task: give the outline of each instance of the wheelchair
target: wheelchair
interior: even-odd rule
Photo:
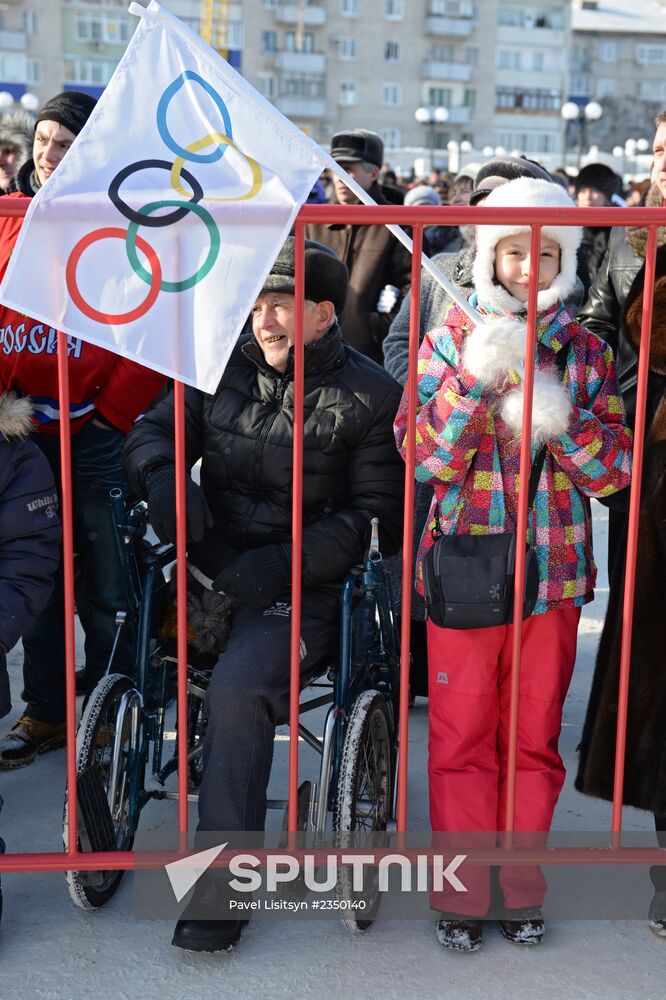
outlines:
[[[163,787],[178,768],[178,739],[187,739],[188,799],[195,800],[201,779],[206,689],[218,655],[199,654],[188,645],[186,721],[176,720],[175,747],[172,754],[165,753],[167,712],[176,701],[177,665],[175,641],[160,638],[160,625],[168,602],[169,586],[165,571],[175,559],[174,545],[152,544],[145,538],[149,512],[144,501],[126,507],[119,490],[111,492],[111,506],[126,585],[127,611],[116,614],[116,633],[107,671],[89,697],[77,731],[76,756],[80,851],[131,850],[142,809],[150,800],[178,799],[178,793]],[[373,519],[369,549],[363,564],[348,573],[341,587],[338,648],[309,672],[301,687],[300,717],[328,704],[322,735],[316,735],[299,719],[298,736],[319,754],[319,774],[303,782],[298,789],[298,828],[312,837],[315,844],[327,834],[340,846],[370,842],[374,833],[392,829],[395,821],[399,687],[399,641],[393,616],[389,581],[383,572],[377,519]],[[66,872],[70,896],[78,906],[89,911],[101,907],[113,896],[123,878],[124,870]],[[370,926],[379,899],[375,883],[364,891],[364,910],[341,904],[340,914],[345,926],[356,934]],[[132,629],[137,649],[134,679],[114,671],[114,655],[122,629]],[[342,868],[336,889],[338,897],[348,902],[353,896],[350,869]],[[286,809],[285,800],[269,800],[268,807]],[[64,840],[67,844],[67,801],[65,797]]]

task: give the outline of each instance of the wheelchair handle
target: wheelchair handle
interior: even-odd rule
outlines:
[[[379,520],[376,516],[371,519],[371,535],[368,558],[372,560],[381,559],[381,554],[379,548]]]

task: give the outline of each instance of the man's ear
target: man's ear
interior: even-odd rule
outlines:
[[[335,315],[335,307],[332,301],[324,300],[315,304],[316,310],[317,328],[320,332],[329,328],[334,321]]]

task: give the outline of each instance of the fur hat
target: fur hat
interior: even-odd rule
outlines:
[[[480,200],[488,196],[491,190],[509,181],[524,177],[531,177],[547,181],[551,180],[550,176],[537,162],[521,157],[504,156],[491,159],[482,165],[477,172],[474,191],[470,197],[470,205],[474,205]]]
[[[531,231],[528,225],[509,224],[505,225],[479,225],[476,232],[477,246],[473,270],[474,285],[482,304],[502,312],[524,312],[527,306],[508,292],[495,278],[495,249],[498,242],[506,236]],[[549,181],[524,177],[496,187],[488,196],[484,207],[506,208],[529,207],[575,208],[574,203],[563,188]],[[544,226],[542,230],[543,235],[557,242],[561,247],[560,270],[550,287],[539,292],[537,301],[539,310],[547,309],[560,299],[565,300],[570,294],[576,282],[577,250],[582,238],[582,228],[578,226]]]
[[[607,198],[608,202],[612,202],[613,197],[620,195],[622,188],[621,179],[612,169],[601,163],[595,163],[587,165],[580,170],[574,182],[576,196],[582,189],[591,188],[600,192]]]
[[[35,123],[35,127],[41,120],[54,121],[60,124],[77,136],[84,126],[97,102],[96,99],[85,93],[77,91],[65,91],[49,99],[38,112]]]
[[[331,156],[338,162],[367,162],[381,168],[383,164],[384,146],[380,135],[369,130],[357,129],[334,134],[331,141]]]
[[[404,201],[404,206],[441,206],[442,202],[439,194],[432,186],[421,184],[413,187],[405,194]]]
[[[334,304],[337,316],[342,313],[346,299],[348,283],[348,269],[331,248],[314,241],[305,240],[305,259],[304,270],[306,299],[316,302],[330,301]],[[264,283],[262,292],[270,291],[294,293],[295,283],[295,247],[293,237],[289,237],[280,251]]]

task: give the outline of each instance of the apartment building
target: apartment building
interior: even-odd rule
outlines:
[[[390,158],[410,160],[430,149],[438,163],[448,163],[448,145],[521,151],[555,165],[562,159],[566,134],[560,111],[567,99],[583,106],[591,100],[599,101],[605,113],[589,132],[589,140],[608,150],[631,136],[649,135],[654,114],[666,105],[666,0],[454,0],[239,0],[224,4],[229,61],[288,117],[325,146],[338,129],[367,126],[381,132]],[[127,13],[127,0],[0,0],[0,87],[17,99],[29,89],[41,100],[63,88],[82,89],[98,97],[113,72],[138,21]],[[162,0],[164,6],[198,32],[201,26],[202,0]],[[420,108],[439,109],[436,120],[418,121],[414,112]]]
[[[614,0],[610,3],[597,0],[573,0],[572,27],[570,99],[581,105],[594,100],[603,107],[603,115],[595,124],[589,138],[602,149],[610,150],[631,140],[647,140],[651,143],[654,131],[653,118],[666,108],[666,0]]]

